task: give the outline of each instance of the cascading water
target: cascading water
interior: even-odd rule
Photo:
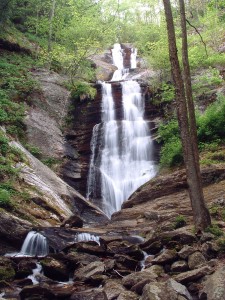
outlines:
[[[106,214],[110,217],[112,213],[119,210],[123,202],[140,186],[155,176],[156,171],[154,163],[152,160],[152,142],[147,122],[143,118],[145,107],[140,86],[136,81],[129,80],[121,82],[122,88],[122,96],[123,116],[122,120],[117,120],[115,106],[112,91],[112,87],[111,83],[102,82],[102,123],[95,126],[92,138],[92,155],[88,179],[88,186],[87,197],[97,203],[101,202],[101,207]],[[121,74],[114,75],[111,81],[120,80],[124,80],[123,55],[121,48],[119,44],[115,44],[112,52],[113,62],[118,68]],[[136,49],[131,49],[131,68],[136,68]]]
[[[20,252],[18,255],[19,256],[44,256],[48,255],[49,251],[49,248],[47,240],[43,235],[39,233],[34,231],[30,231],[25,239]]]

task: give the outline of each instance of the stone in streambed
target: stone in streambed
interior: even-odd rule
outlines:
[[[104,291],[101,289],[92,289],[90,290],[89,290],[78,292],[73,293],[71,297],[70,296],[70,300],[108,300],[106,295]]]
[[[185,245],[178,253],[179,257],[183,259],[187,259],[189,255],[190,255],[195,252],[195,249],[192,247],[188,245]]]
[[[183,260],[181,260],[174,262],[171,266],[171,271],[174,272],[184,272],[188,270],[188,266],[187,262]]]
[[[55,296],[53,292],[47,287],[43,287],[36,285],[34,286],[28,286],[22,289],[19,295],[21,300],[43,300],[41,299],[50,300],[54,300],[55,298]]]
[[[203,267],[189,271],[183,273],[177,274],[179,275],[174,276],[174,280],[175,280],[181,283],[186,283],[195,281],[205,276],[206,275],[210,274],[214,271],[208,266],[203,266]]]
[[[162,252],[162,253],[152,260],[152,264],[165,264],[170,263],[176,260],[178,256],[177,252],[175,251],[177,250],[173,250],[167,249],[166,250]]]
[[[105,270],[105,266],[103,262],[97,261],[95,262],[93,262],[84,267],[80,268],[79,269],[75,271],[74,276],[74,280],[81,281],[85,281],[91,278],[92,276],[97,275],[103,274],[104,270]]]
[[[188,261],[188,265],[191,270],[195,269],[205,264],[206,264],[206,260],[204,256],[203,256],[201,252],[197,251],[195,252],[190,255],[189,254]]]
[[[40,262],[42,266],[44,275],[48,277],[53,280],[62,281],[68,281],[69,279],[69,271],[66,265],[62,262],[51,257],[48,257],[44,259],[40,261]]]

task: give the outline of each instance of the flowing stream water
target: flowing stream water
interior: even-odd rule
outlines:
[[[119,121],[116,116],[116,111],[115,100],[112,93],[112,83],[102,82],[102,110],[101,123],[94,126],[91,144],[92,153],[88,178],[87,198],[99,205],[104,212],[110,217],[112,213],[119,210],[123,202],[128,199],[131,194],[156,174],[156,168],[152,156],[152,141],[149,129],[148,124],[144,119],[145,103],[141,93],[141,88],[137,81],[131,80],[125,80],[129,71],[123,67],[123,51],[119,44],[115,44],[112,50],[113,63],[118,69],[114,74],[111,81],[120,81],[122,89],[122,107],[123,117]],[[132,48],[130,65],[132,69],[136,67],[136,60],[137,50]]]

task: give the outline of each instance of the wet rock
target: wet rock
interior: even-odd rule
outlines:
[[[115,260],[113,259],[104,259],[105,269],[106,272],[108,272],[112,271],[115,266]]]
[[[21,288],[24,288],[22,287],[33,285],[33,284],[32,280],[28,278],[25,278],[23,279],[14,280],[13,283],[13,284]]]
[[[74,228],[72,227],[78,228],[82,228],[83,226],[83,222],[82,218],[77,215],[73,215],[63,221],[61,225],[61,227],[65,227]]]
[[[7,212],[2,210],[1,212],[0,210],[0,234],[1,240],[3,240],[10,245],[12,244],[13,245],[18,247],[18,249],[21,247],[24,240],[27,234],[31,229],[33,225],[29,222],[21,219],[15,216],[14,216]],[[2,253],[0,253],[0,254],[4,255],[6,253],[4,252]]]
[[[175,280],[181,283],[185,283],[194,281],[203,277],[206,275],[210,274],[214,271],[208,266],[205,266],[203,267],[189,271],[183,273],[177,274],[179,275],[174,276],[174,280]]]
[[[174,262],[171,266],[171,271],[174,272],[184,272],[188,270],[188,266],[187,262],[183,260],[181,260]]]
[[[91,289],[93,290],[89,290],[78,292],[73,293],[71,297],[70,296],[70,300],[108,300],[106,295],[104,291],[101,289]]]
[[[209,276],[204,284],[204,287],[202,291],[201,290],[201,295],[200,299],[203,300],[207,299],[208,300],[220,300],[225,299],[225,279],[224,281],[225,275],[225,266],[221,266],[221,267],[217,269],[215,273]]]
[[[15,276],[15,266],[10,259],[9,259],[5,257],[0,257],[0,280],[12,280]]]
[[[105,266],[103,262],[97,261],[95,262],[93,262],[84,267],[80,268],[79,269],[75,271],[74,276],[74,280],[83,281],[85,281],[91,278],[92,276],[102,274],[105,270]]]
[[[191,244],[197,241],[196,236],[189,231],[185,228],[180,228],[173,231],[165,232],[160,235],[160,238],[163,244],[166,245],[170,242],[173,241],[175,241],[179,243],[184,245],[189,244]]]
[[[17,264],[16,275],[16,279],[21,279],[26,277],[31,274],[32,274],[33,269],[36,268],[36,262],[33,260],[27,260],[21,259]]]
[[[209,241],[201,245],[201,251],[206,258],[209,259],[216,258],[219,251],[219,247],[217,243],[212,241]]]
[[[82,252],[95,255],[105,255],[105,249],[101,246],[99,245],[95,242],[89,241],[91,242],[80,242],[75,245],[76,248],[78,252]]]
[[[83,266],[85,266],[93,262],[100,261],[101,259],[97,256],[85,253],[81,253],[73,252],[71,251],[66,257],[70,265],[72,265],[72,267],[77,268]]]
[[[187,259],[189,255],[190,255],[195,252],[195,249],[193,247],[186,245],[178,252],[179,257],[183,259]]]
[[[141,244],[141,248],[144,249],[142,250],[149,254],[153,254],[154,255],[158,253],[162,250],[163,246],[161,242],[162,241],[156,241],[149,244],[149,245],[146,243],[142,245]]]
[[[55,299],[55,295],[54,294],[49,288],[35,285],[37,286],[32,286],[24,287],[21,291],[19,295],[21,300],[44,300],[42,299],[49,300],[53,300]]]
[[[60,261],[57,260],[51,257],[47,257],[47,258],[41,260],[40,262],[42,266],[44,275],[48,277],[53,280],[62,281],[68,281],[69,279],[69,271],[66,265]]]
[[[144,258],[144,254],[143,253],[138,246],[139,245],[133,245],[126,241],[113,241],[107,245],[107,252],[113,254],[123,254],[128,255],[137,260],[141,260]]]
[[[102,283],[108,279],[108,276],[101,274],[96,274],[98,275],[94,275],[88,278],[85,282],[90,285],[93,286],[99,287]]]
[[[137,269],[139,266],[139,262],[136,260],[126,255],[117,254],[114,256],[115,262],[115,264],[117,269],[121,269],[126,268],[128,270],[137,270]]]
[[[167,250],[164,251],[155,258],[152,260],[152,264],[164,264],[172,262],[176,260],[178,256],[176,250],[165,249]]]
[[[206,264],[206,260],[204,256],[203,256],[201,252],[197,251],[193,253],[194,254],[189,255],[188,260],[188,265],[191,270],[195,269],[205,264]]]
[[[107,299],[110,300],[117,299],[117,297],[126,289],[122,286],[121,281],[121,280],[114,279],[110,279],[109,281],[108,279],[104,286],[104,291],[107,296]]]

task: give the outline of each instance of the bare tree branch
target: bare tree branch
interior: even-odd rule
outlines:
[[[192,25],[188,19],[186,19],[186,22],[193,28],[194,28],[197,33],[200,37],[201,41],[203,44],[205,49],[206,57],[208,57],[207,47],[206,44],[203,39],[200,33],[197,28],[193,25]]]

